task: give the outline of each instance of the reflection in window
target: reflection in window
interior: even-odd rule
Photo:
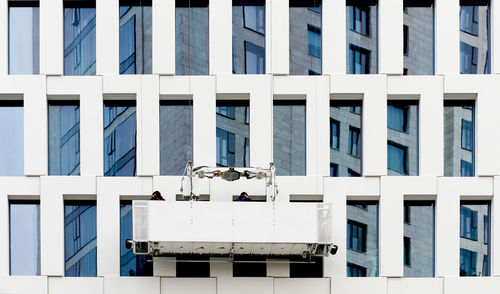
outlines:
[[[176,75],[208,75],[209,71],[209,25],[208,0],[176,0],[175,18],[176,24],[176,34],[175,38],[176,46]]]
[[[0,138],[2,138],[0,141],[0,176],[24,176],[24,126],[23,101],[0,101]]]
[[[357,128],[353,127],[349,127],[349,138],[348,153],[353,156],[358,157],[360,156],[360,143],[359,145],[360,139],[360,130]]]
[[[290,75],[313,75],[317,74],[321,75],[322,71],[322,60],[321,56],[322,48],[321,34],[322,26],[322,4],[321,0],[291,0],[289,11],[289,51]]]
[[[372,74],[378,72],[377,65],[377,0],[355,1],[357,0],[347,0],[346,4],[347,14],[346,20],[347,52],[347,73],[354,74]]]
[[[64,75],[96,75],[96,23],[95,0],[85,1],[70,1],[66,0],[64,3]]]
[[[490,201],[461,201],[460,212],[460,276],[490,276],[489,262],[490,250],[489,242],[487,242],[490,238]]]
[[[240,74],[265,74],[265,0],[234,0],[232,8],[232,18],[233,24],[232,28],[233,50],[232,56],[233,64],[233,73]]]
[[[39,2],[31,1],[27,2],[17,1],[8,1],[9,9],[9,74],[39,74]]]
[[[474,152],[475,139],[474,128],[475,120],[474,101],[465,101],[463,100],[451,101],[446,100],[444,104],[444,176],[474,176],[474,164],[475,150]]]
[[[136,255],[133,253],[133,249],[126,249],[125,244],[127,239],[133,239],[132,207],[132,201],[128,200],[122,200],[120,203],[120,276],[153,276],[153,268],[152,259],[150,256],[142,255]]]
[[[339,149],[340,135],[340,122],[330,118],[330,148],[337,149]]]
[[[273,161],[276,167],[276,175],[302,176],[306,176],[306,101],[302,100],[292,100],[288,101],[280,100],[274,100],[273,111]]]
[[[151,74],[152,70],[152,2],[147,0],[120,0],[120,74]]]
[[[405,75],[430,75],[434,74],[434,8],[433,4],[434,0],[404,0],[404,16],[403,21],[404,25],[403,29],[404,43],[404,64],[403,66],[406,70]]]
[[[490,74],[490,14],[489,1],[477,0],[460,0],[460,72],[463,74]]]
[[[40,201],[26,201],[22,200],[16,201],[11,200],[9,203],[9,230],[10,266],[10,275],[29,275],[31,276],[40,275]]]
[[[354,276],[378,276],[378,202],[374,201],[347,201],[347,274],[349,277]]]
[[[391,141],[388,141],[387,150],[388,169],[398,173],[402,175],[408,175],[407,156],[408,148]]]
[[[217,138],[216,143],[216,162],[218,166],[249,166],[250,156],[250,141],[249,124],[246,123],[249,110],[249,100],[233,101],[228,101],[223,100],[217,101],[216,114],[216,134]]]
[[[187,100],[183,101],[162,100],[160,103],[160,175],[183,175],[186,163],[193,160],[192,149],[193,151],[193,109],[192,102]]]
[[[434,277],[434,242],[434,201],[404,201],[404,257],[403,261],[405,266],[404,269],[404,277]]]
[[[78,101],[48,101],[48,108],[49,143],[49,175],[80,175],[80,114]]]
[[[338,177],[338,164],[332,163],[330,165],[330,176],[333,177]]]
[[[388,105],[387,112],[388,117],[387,119],[388,123],[388,127],[392,129],[397,130],[401,132],[406,132],[407,130],[407,121],[408,117],[407,116],[408,108],[404,106],[390,105]]]
[[[136,172],[136,112],[135,101],[104,101],[104,176],[135,176]]]
[[[96,201],[66,201],[64,203],[65,247],[65,276],[72,277],[93,277],[97,276],[97,250],[96,217]]]

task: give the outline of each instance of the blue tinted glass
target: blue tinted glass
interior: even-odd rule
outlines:
[[[474,164],[475,153],[474,149],[475,141],[474,127],[475,123],[475,110],[474,102],[462,100],[452,101],[447,100],[444,104],[444,175],[457,177],[460,176],[474,176]]]
[[[22,101],[10,102],[0,102],[0,139],[0,165],[0,176],[24,176],[24,126]]]
[[[373,74],[378,72],[377,57],[377,30],[377,0],[359,1],[352,1],[348,0],[346,4],[346,35],[347,39],[346,44],[347,56],[346,69],[347,73],[354,74]]]
[[[39,74],[39,7],[11,7],[17,3],[9,1],[9,31],[9,74]]]
[[[48,111],[49,141],[49,175],[80,175],[80,115],[78,102],[61,102],[49,101]]]
[[[388,169],[396,172],[400,174],[404,175],[408,174],[407,167],[407,149],[403,146],[399,146],[392,142],[388,142],[387,149],[387,153]]]
[[[118,101],[114,102],[107,101],[104,105],[104,176],[135,176],[136,170],[136,110],[135,103],[121,102]]]
[[[461,6],[460,13],[460,72],[463,74],[490,74],[490,8],[486,1],[465,0],[460,2]]]
[[[388,126],[389,128],[403,132],[406,132],[407,120],[407,109],[404,107],[395,106],[391,105],[388,105],[387,112],[387,118]]]
[[[422,1],[404,0],[404,24],[403,41],[404,63],[403,67],[405,70],[404,74],[409,75],[430,75],[434,74],[434,12],[433,1]]]
[[[152,7],[143,4],[143,6],[120,6],[120,74],[151,74],[152,70]]]
[[[490,201],[461,201],[460,212],[460,276],[490,276],[490,271],[489,266],[490,246],[488,241],[490,238]]]
[[[308,54],[316,57],[321,58],[321,29],[311,25],[309,25],[308,28]]]
[[[83,8],[64,8],[64,75],[96,75],[96,17],[95,8]]]
[[[25,201],[11,201],[9,206],[10,242],[10,275],[40,275],[40,207],[39,202]]]
[[[245,41],[245,74],[265,74],[265,49],[250,42]]]
[[[97,264],[96,213],[96,208],[95,201],[65,201],[64,207],[65,219],[65,275],[76,277],[92,277],[97,275]]]
[[[249,101],[217,101],[216,128],[216,153],[217,159],[216,161],[218,166],[244,166],[249,164],[250,154],[249,123],[248,125],[249,119],[248,115],[249,111]]]

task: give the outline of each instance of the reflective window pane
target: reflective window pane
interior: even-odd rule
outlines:
[[[290,101],[278,100],[274,100],[273,113],[273,161],[276,168],[276,175],[302,176],[306,176],[306,102],[298,100]]]
[[[490,69],[491,58],[490,49],[490,10],[489,1],[479,0],[460,0],[460,73],[465,74],[490,74]]]
[[[176,35],[175,39],[176,45],[176,75],[208,75],[209,71],[209,21],[208,0],[176,0],[176,8],[175,12],[176,22]]]
[[[474,101],[456,100],[458,101],[445,101],[444,106],[444,176],[474,176],[475,150],[474,152],[475,140],[475,110]]]
[[[404,201],[404,277],[434,277],[434,249],[435,245],[434,232],[434,201]]]
[[[164,100],[160,102],[160,175],[183,175],[187,161],[193,161],[192,151],[193,147],[193,110],[192,101],[176,101]]]
[[[125,245],[127,239],[133,239],[132,207],[132,201],[126,200],[122,200],[120,203],[120,276],[153,276],[153,265],[151,256],[141,255],[135,255],[132,248],[128,250]]]
[[[378,265],[379,261],[378,244],[378,202],[374,201],[347,201],[347,275],[350,277],[369,277],[378,276]]]
[[[80,110],[78,101],[48,101],[48,108],[49,144],[49,175],[80,175]]]
[[[217,102],[216,114],[216,160],[217,166],[249,166],[250,155],[249,120],[247,116],[249,112],[249,101],[228,101],[222,100]]]
[[[104,176],[135,176],[136,172],[136,110],[135,101],[104,101]]]
[[[405,75],[430,75],[434,74],[434,0],[404,0],[404,15],[403,19],[404,23],[404,45],[404,63]]]
[[[290,52],[289,56],[290,70],[290,75],[322,75],[322,39],[321,35],[322,25],[322,17],[321,0],[290,0],[289,17],[289,38]]]
[[[145,0],[120,0],[120,74],[152,74],[152,2]]]
[[[346,26],[347,44],[347,73],[352,74],[374,74],[378,73],[377,54],[377,0],[367,0],[363,1],[351,0],[347,0],[346,5],[347,5],[346,18],[347,22]]]
[[[233,48],[233,73],[240,74],[265,74],[265,0],[234,0],[232,8],[232,20],[233,24],[232,28]]]
[[[10,242],[9,246],[10,250],[10,275],[40,275],[40,201],[9,201],[9,226],[10,233],[9,238]]]
[[[461,201],[460,210],[460,276],[490,276],[490,247],[489,243],[491,231],[490,226],[490,215],[491,210],[489,201]]]
[[[39,74],[39,3],[32,1],[27,2],[15,1],[9,1],[9,74]]]
[[[388,126],[387,135],[387,158],[388,176],[394,176],[407,175],[414,176],[418,175],[419,170],[418,157],[419,147],[418,130],[418,101],[410,101],[406,100],[396,101],[392,100],[387,102],[387,122]]]
[[[67,1],[64,1],[64,75],[96,75],[96,23],[95,0],[83,1]]]
[[[358,177],[362,174],[361,162],[362,148],[362,119],[361,115],[362,111],[362,101],[343,101],[331,100],[330,105],[330,176],[341,177],[351,176]]]
[[[65,249],[65,276],[72,277],[93,277],[97,276],[97,250],[96,217],[96,201],[64,201]]]
[[[0,101],[0,139],[0,165],[0,176],[24,176],[24,126],[23,101]]]

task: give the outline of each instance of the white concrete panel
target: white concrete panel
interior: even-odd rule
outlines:
[[[294,279],[280,278],[274,278],[274,294],[290,294],[309,293],[313,292],[316,294],[329,294],[330,292],[331,282],[329,278],[309,278],[305,279],[299,278]]]
[[[8,26],[8,0],[0,0],[0,75],[7,75],[8,73]]]
[[[216,1],[209,1],[209,71],[211,75],[218,74],[232,74],[232,0],[218,0]]]
[[[388,286],[387,293],[390,294],[398,294],[402,293],[409,294],[418,294],[422,293],[431,294],[439,294],[443,293],[443,279],[439,278],[413,278],[409,279],[399,278],[388,278],[387,281]]]
[[[119,0],[96,0],[96,75],[119,74],[119,52],[120,48],[119,44]]]
[[[444,278],[444,294],[455,294],[478,293],[498,293],[500,290],[500,278],[484,277],[479,278],[475,277],[458,277],[454,278]]]
[[[176,258],[174,257],[153,257],[153,275],[156,277],[175,277],[176,275],[176,261],[175,263]]]
[[[316,177],[310,176],[305,177],[291,176],[278,176],[277,178],[278,188],[279,192],[277,198],[276,196],[276,201],[281,202],[288,202],[290,199],[290,195],[323,195],[323,186],[320,182],[321,176]]]
[[[51,294],[65,294],[69,293],[76,294],[89,294],[87,293],[103,294],[103,277],[79,277],[75,278],[71,277],[48,277],[48,288]]]
[[[256,293],[265,294],[273,294],[273,278],[248,278],[244,277],[234,278],[227,278],[223,277],[221,278],[217,278],[217,294],[231,294],[235,293],[244,294],[252,294]]]
[[[283,259],[269,259],[268,257],[267,262],[267,276],[270,277],[279,277],[288,278],[290,275],[290,264],[287,260]]]
[[[378,294],[387,294],[387,278],[371,278],[364,277],[360,278],[331,278],[331,294],[342,294],[346,293],[353,294],[363,294],[367,293]]]
[[[63,75],[63,63],[64,59],[63,54],[63,18],[63,0],[41,0],[39,9],[40,33],[39,46],[40,44],[40,74],[55,75]]]
[[[104,293],[136,294],[141,293],[160,294],[160,278],[152,277],[104,277]]]
[[[137,75],[104,75],[102,83],[103,90],[103,94],[108,96],[107,99],[132,99],[131,95],[136,95],[140,92],[141,86],[141,76]],[[125,95],[128,98],[124,98]]]
[[[0,293],[5,293],[28,294],[48,294],[47,281],[47,277],[41,276],[18,276],[2,277],[0,274]]]
[[[435,17],[435,74],[458,74],[460,71],[460,47],[459,21],[460,9],[459,0],[436,0],[434,5]]]
[[[184,278],[180,279],[163,278],[161,281],[161,294],[182,294],[186,293],[195,294],[217,294],[217,280],[214,278]]]
[[[190,81],[190,90],[192,91],[193,99],[193,161],[195,166],[207,165],[208,166],[215,166],[216,162],[216,102],[215,81],[215,77],[193,77]]]
[[[289,1],[285,0],[273,0],[266,3],[267,5],[271,4],[271,20],[265,23],[271,23],[271,36],[273,37],[271,41],[271,51],[272,49],[271,64],[272,74],[279,75],[285,75],[289,74]]]
[[[378,31],[379,61],[379,73],[388,74],[403,74],[403,0],[379,0],[378,17],[379,26]]]
[[[324,0],[322,3],[322,36],[323,65],[323,75],[340,74],[346,74],[346,1]]]
[[[152,36],[153,34],[152,43],[152,73],[162,75],[171,75],[175,74],[175,0],[152,0]]]
[[[214,257],[210,258],[211,262],[210,263],[210,276],[219,278],[223,277],[228,278],[232,277],[233,273],[233,263],[229,262],[227,262],[227,258],[223,258]]]

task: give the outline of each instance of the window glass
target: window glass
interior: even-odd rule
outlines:
[[[193,161],[192,151],[193,147],[193,110],[192,101],[182,101],[162,100],[160,103],[160,175],[183,175],[187,161]]]
[[[66,0],[64,3],[64,75],[96,75],[96,23],[95,0],[83,1],[70,1]]]
[[[104,176],[135,176],[136,172],[136,110],[135,101],[104,101]]]
[[[333,177],[338,177],[338,164],[332,163],[330,165],[330,176]]]
[[[347,38],[347,73],[352,74],[371,74],[378,73],[377,58],[377,0],[355,1],[357,0],[347,0],[346,4],[347,14],[346,20],[347,22],[346,26],[347,30],[346,34]]]
[[[490,276],[490,271],[489,264],[490,248],[488,240],[490,239],[490,201],[461,201],[460,212],[460,276]]]
[[[40,201],[11,201],[9,203],[9,226],[10,270],[10,275],[29,275],[31,276],[40,275]]]
[[[176,75],[208,75],[209,71],[209,21],[208,0],[176,0],[175,18],[176,24],[176,35],[175,40],[176,44]]]
[[[24,176],[24,126],[23,101],[0,101],[0,176]]]
[[[474,176],[474,164],[475,153],[474,149],[475,141],[475,132],[474,128],[475,122],[475,112],[474,101],[459,100],[451,101],[446,100],[444,104],[444,176]]]
[[[388,167],[389,171],[395,172],[401,175],[408,175],[408,148],[391,141],[388,141],[387,153]]]
[[[273,161],[276,167],[276,175],[306,176],[306,105],[305,101],[297,100],[283,101],[285,100],[274,100],[273,113]]]
[[[460,0],[460,73],[465,74],[490,74],[490,69],[490,10],[489,1],[479,0]]]
[[[362,126],[361,115],[362,110],[361,101],[348,101],[332,100],[330,103],[330,164],[335,164],[336,168],[334,173],[330,173],[331,176],[360,176],[362,172],[361,167]]]
[[[65,276],[72,277],[93,277],[97,276],[97,245],[96,222],[96,201],[68,201],[64,201],[65,249]]]
[[[374,201],[347,201],[347,275],[350,277],[369,277],[378,276],[378,265],[379,261],[378,252],[378,202]]]
[[[31,1],[24,2],[18,1],[9,1],[9,60],[9,74],[39,74],[39,2]]]
[[[265,74],[265,0],[234,0],[232,8],[232,26],[233,54],[232,58],[233,62],[233,73],[238,74]]]
[[[434,74],[434,0],[404,0],[404,18],[403,16],[404,28],[403,32],[404,34],[404,64],[403,66],[406,70],[405,75],[430,75]]]
[[[289,61],[290,75],[321,75],[322,71],[322,39],[321,35],[322,25],[322,4],[321,0],[290,0],[289,17]]]
[[[249,100],[233,101],[219,100],[221,101],[217,101],[216,116],[216,152],[216,162],[218,166],[249,166],[250,154],[250,139],[249,124],[246,123],[248,114],[249,104]]]
[[[49,175],[80,175],[80,122],[79,101],[48,101],[48,108],[49,143]]]

